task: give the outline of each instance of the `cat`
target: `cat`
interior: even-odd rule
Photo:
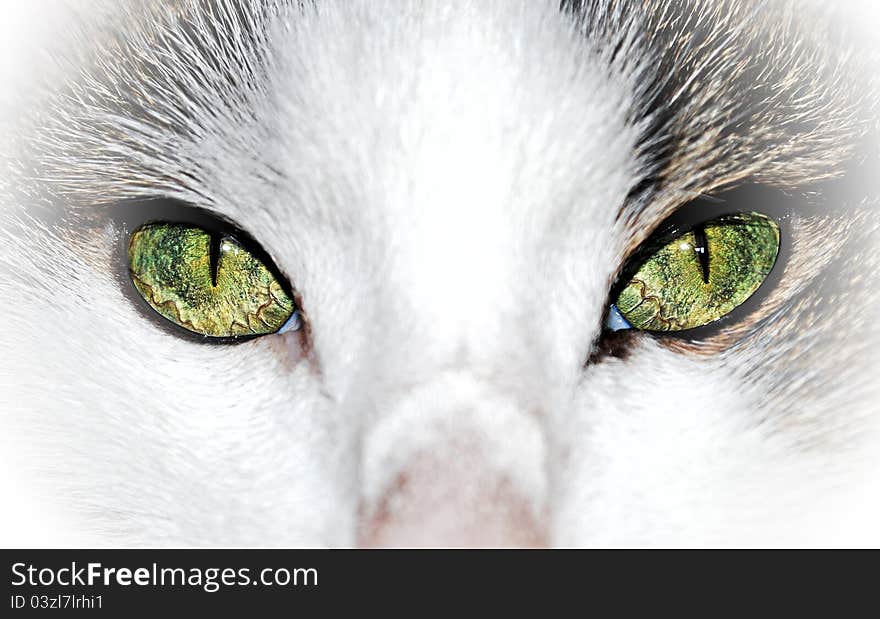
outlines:
[[[871,22],[820,3],[745,0],[391,1],[184,0],[160,3],[67,3],[9,6],[0,103],[0,291],[5,309],[0,349],[3,546],[752,546],[877,545],[880,495],[877,358],[878,209],[878,57]],[[300,323],[286,332],[217,343],[194,337],[148,307],[133,286],[127,251],[135,214],[157,209],[171,222],[197,214],[241,231],[289,283]],[[681,212],[709,218],[731,212],[778,213],[779,256],[748,309],[701,330],[671,333],[614,327],[610,308],[631,264]]]

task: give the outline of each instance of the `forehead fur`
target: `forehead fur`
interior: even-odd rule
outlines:
[[[391,116],[436,67],[433,59],[461,46],[455,87],[438,85],[437,98],[479,85],[480,72],[505,67],[512,85],[494,96],[517,95],[516,88],[555,89],[560,95],[549,110],[547,97],[520,97],[509,105],[550,123],[555,115],[571,123],[563,108],[597,104],[581,97],[583,88],[609,81],[626,84],[627,96],[602,93],[637,133],[638,174],[634,174],[623,219],[633,226],[654,222],[691,197],[745,179],[789,187],[839,175],[871,125],[863,113],[873,95],[851,53],[830,14],[796,2],[660,0],[654,2],[583,0],[562,3],[525,3],[512,11],[507,3],[348,3],[344,6],[264,1],[244,11],[233,1],[108,5],[103,19],[77,20],[77,10],[71,15],[70,40],[56,44],[58,55],[69,54],[68,84],[54,84],[58,106],[34,112],[42,179],[52,179],[48,190],[65,195],[89,194],[89,202],[152,191],[181,196],[200,204],[210,200],[209,162],[203,160],[205,142],[232,153],[252,153],[260,168],[249,171],[269,183],[282,183],[285,172],[260,156],[274,140],[264,121],[277,113],[279,104],[315,115],[319,105],[347,107],[338,118],[368,120],[377,133],[375,107]],[[345,148],[346,144],[320,144],[333,130],[334,116],[326,112],[323,125],[292,120],[296,149]],[[558,157],[577,158],[577,144],[595,139],[587,122],[569,131],[571,143]],[[295,74],[280,103],[274,94],[279,72]],[[504,101],[485,101],[493,113],[504,112]],[[604,79],[594,74],[596,67],[607,67]],[[813,11],[815,19],[794,18]]]

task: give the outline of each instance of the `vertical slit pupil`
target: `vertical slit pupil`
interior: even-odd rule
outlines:
[[[704,226],[701,224],[696,227],[693,232],[695,241],[694,249],[697,254],[701,270],[703,282],[708,284],[709,274],[709,261],[708,246]]]
[[[212,284],[215,288],[217,284],[217,273],[219,264],[220,250],[222,239],[220,234],[214,233],[210,233],[210,253],[209,260]]]

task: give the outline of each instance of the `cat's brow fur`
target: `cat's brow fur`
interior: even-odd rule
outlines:
[[[0,369],[0,419],[15,472],[6,483],[22,501],[9,518],[15,527],[38,514],[48,523],[35,539],[67,543],[324,545],[426,543],[602,545],[876,543],[880,482],[877,417],[877,207],[878,61],[850,19],[810,2],[751,1],[396,2],[215,2],[60,4],[24,20],[36,33],[20,51],[34,70],[5,74],[0,155],[0,290],[7,306]],[[616,355],[599,354],[608,291],[625,258],[670,214],[694,198],[747,183],[783,190],[802,202],[783,227],[792,247],[778,285],[751,315],[699,343],[626,333]],[[117,216],[131,199],[173,198],[231,219],[258,239],[302,296],[310,346],[293,333],[226,347],[200,345],[157,328],[133,303],[118,250],[125,237]]]

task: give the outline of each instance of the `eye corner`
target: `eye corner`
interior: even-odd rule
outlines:
[[[615,359],[623,361],[629,358],[638,340],[643,332],[633,329],[626,329],[614,331],[603,331],[595,343],[584,366],[596,365],[610,359]]]

